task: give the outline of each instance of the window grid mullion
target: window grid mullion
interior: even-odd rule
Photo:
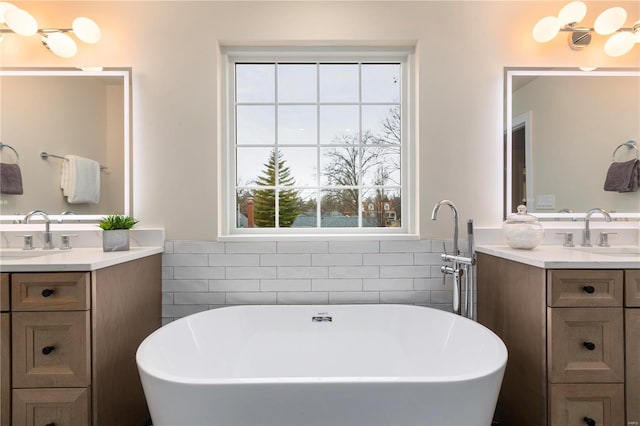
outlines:
[[[362,160],[364,152],[363,153],[362,143],[363,139],[362,128],[362,65],[361,61],[358,65],[358,97],[359,119],[359,136],[357,140],[359,156],[359,164],[356,171],[357,175],[358,189],[358,200],[357,211],[356,213],[358,217],[358,228],[363,228],[363,213],[361,209],[363,205],[362,183]]]
[[[275,103],[274,106],[275,136],[275,145],[274,149],[275,161],[274,168],[275,172],[274,207],[274,228],[279,228],[279,193],[280,189],[279,176],[279,121],[278,84],[278,76],[279,64],[277,61],[274,65],[274,91],[275,89],[274,98]]]
[[[322,187],[321,182],[321,164],[320,123],[320,63],[316,61],[316,115],[317,119],[316,128],[316,170],[317,170],[316,177],[316,220],[316,228],[321,228],[321,212],[322,192],[320,188]]]

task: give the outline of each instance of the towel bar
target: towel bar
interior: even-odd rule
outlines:
[[[617,146],[613,152],[612,157],[612,162],[615,162],[615,156],[617,151],[621,148],[625,146],[630,149],[635,149],[636,151],[636,159],[640,159],[640,150],[634,140],[628,140],[628,141]]]
[[[50,157],[52,157],[60,159],[67,161],[68,159],[63,156],[58,155],[49,153],[43,151],[40,154],[41,159],[46,160]],[[108,167],[101,165],[100,166],[100,171],[108,169]]]

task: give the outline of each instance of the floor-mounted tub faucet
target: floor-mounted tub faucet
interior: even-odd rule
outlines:
[[[438,202],[434,207],[432,211],[431,219],[436,221],[439,208],[443,205],[448,205],[451,209],[453,213],[454,224],[453,247],[453,255],[457,257],[460,253],[458,247],[458,211],[454,203],[449,200],[444,199]]]
[[[611,222],[612,219],[610,215],[606,210],[599,208],[592,208],[586,212],[585,219],[585,227],[583,231],[583,240],[582,247],[591,247],[592,245],[590,238],[590,220],[591,216],[595,213],[601,213],[604,217],[606,222]]]
[[[30,212],[24,217],[24,222],[29,224],[32,217],[38,215],[42,216],[45,222],[44,243],[43,249],[48,250],[54,249],[52,232],[50,232],[50,221],[49,216],[44,212],[39,210],[35,210]]]
[[[447,275],[453,276],[453,313],[464,316],[473,315],[472,302],[470,296],[472,284],[472,269],[475,262],[473,256],[472,250],[473,228],[473,222],[470,221],[469,230],[469,257],[460,256],[460,251],[458,247],[458,210],[455,204],[448,200],[440,200],[433,208],[431,215],[431,220],[436,220],[438,217],[438,211],[442,205],[448,205],[453,213],[453,254],[447,254],[446,250],[440,257],[446,262],[451,262],[452,266],[443,266],[439,268],[443,275],[443,282]],[[466,291],[465,306],[464,313],[462,310],[461,295],[462,297],[462,279],[465,278],[465,287]]]

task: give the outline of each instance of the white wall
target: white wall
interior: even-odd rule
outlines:
[[[133,70],[134,213],[148,226],[165,226],[168,240],[213,240],[216,236],[217,210],[217,188],[218,44],[268,43],[416,44],[418,70],[420,238],[451,237],[450,220],[428,221],[433,204],[444,197],[456,202],[462,219],[474,218],[476,226],[498,225],[502,219],[502,192],[503,66],[578,66],[587,63],[602,66],[640,66],[640,47],[622,58],[605,58],[600,37],[584,52],[571,52],[562,36],[547,44],[536,44],[531,38],[531,29],[540,17],[557,13],[562,4],[548,1],[338,2],[246,2],[173,1],[107,2],[32,1],[15,3],[33,13],[41,27],[69,26],[76,15],[85,15],[97,20],[103,31],[103,40],[95,46],[81,45],[76,59],[61,59],[42,48],[37,36],[28,39],[5,36],[0,62],[1,66],[68,66],[83,65],[130,66]],[[612,2],[590,2],[586,22],[590,22]],[[620,1],[634,21],[640,18],[640,4],[636,1]]]

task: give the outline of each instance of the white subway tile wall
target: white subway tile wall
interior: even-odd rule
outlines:
[[[163,279],[162,316],[165,324],[181,317],[206,310],[229,305],[254,304],[343,304],[366,303],[397,303],[422,305],[450,311],[452,307],[452,283],[449,277],[445,282],[440,271],[443,242],[434,240],[392,241],[370,241],[257,242],[223,242],[165,241],[162,273]],[[447,250],[451,251],[451,242],[446,242]]]

